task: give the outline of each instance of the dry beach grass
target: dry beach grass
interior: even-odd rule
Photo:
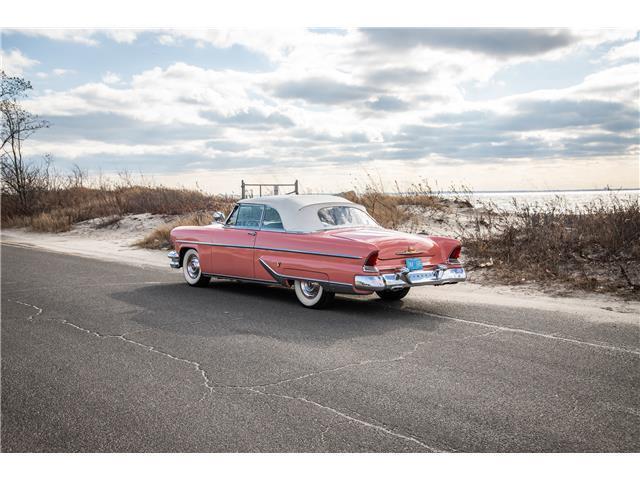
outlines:
[[[105,218],[103,227],[116,222],[124,215],[146,213],[168,215],[180,215],[217,210],[227,210],[234,202],[230,197],[209,195],[197,190],[169,188],[160,186],[111,184],[92,187],[70,187],[40,192],[33,197],[30,211],[26,213],[19,211],[17,202],[9,195],[2,195],[2,226],[7,227],[26,227],[34,231],[47,232],[62,232],[70,230],[75,223],[96,218]]]
[[[603,291],[636,296],[640,293],[640,205],[637,199],[613,196],[609,202],[595,201],[579,207],[567,207],[563,199],[559,197],[543,204],[516,204],[508,211],[495,208],[478,209],[472,224],[461,232],[469,267],[486,267],[488,277],[509,283],[535,282],[539,284],[555,285],[559,284],[594,291]]]

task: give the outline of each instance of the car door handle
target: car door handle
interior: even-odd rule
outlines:
[[[256,236],[256,232],[254,231],[252,232],[246,232],[249,234],[247,235]]]

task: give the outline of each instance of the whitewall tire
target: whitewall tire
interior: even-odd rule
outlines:
[[[191,286],[200,287],[207,285],[209,282],[210,278],[202,274],[198,252],[194,249],[189,249],[184,255],[182,264],[185,281]]]
[[[326,291],[319,283],[303,280],[295,280],[294,288],[297,298],[304,307],[318,309],[323,308],[329,304],[335,298],[335,293]]]

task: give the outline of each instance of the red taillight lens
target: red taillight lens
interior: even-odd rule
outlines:
[[[376,264],[377,264],[379,251],[374,251],[366,258],[364,266],[374,268]]]
[[[365,262],[366,267],[367,266],[375,266],[378,260],[379,251],[373,251],[367,258]]]
[[[461,253],[461,246],[458,246],[454,248],[449,257],[451,259],[458,259]]]

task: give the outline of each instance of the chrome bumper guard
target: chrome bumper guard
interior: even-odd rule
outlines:
[[[444,265],[439,265],[435,268],[430,270],[409,271],[405,269],[397,273],[386,274],[371,276],[355,276],[355,289],[360,290],[379,291],[426,285],[440,285],[458,283],[466,280],[466,273],[463,267],[448,267]]]
[[[180,268],[180,263],[179,265],[180,260],[180,256],[176,251],[172,251],[167,254],[170,260],[170,267],[172,268],[176,268],[176,269]]]

